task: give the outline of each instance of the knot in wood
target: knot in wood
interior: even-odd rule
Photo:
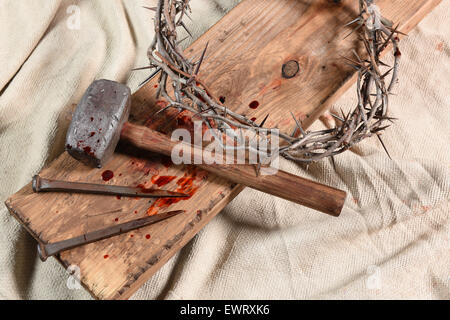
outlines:
[[[282,65],[282,76],[287,79],[293,78],[299,71],[300,70],[298,61],[293,60],[291,60]]]

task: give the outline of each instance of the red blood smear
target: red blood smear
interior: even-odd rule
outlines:
[[[394,53],[394,56],[397,57],[401,56],[401,53],[399,49],[397,48]]]
[[[90,138],[91,137],[95,135],[95,132],[91,132],[90,134]]]
[[[139,212],[136,210],[133,212],[136,214]]]
[[[182,200],[186,200],[193,196],[199,187],[194,185],[194,181],[199,179],[201,177],[197,177],[197,169],[194,167],[182,177],[177,180],[176,183],[179,187],[174,191],[187,194],[187,197],[183,198],[160,198],[155,201],[147,210],[147,214],[150,216],[155,214],[158,212],[159,208],[163,208],[168,207],[172,204],[176,203]]]
[[[132,234],[130,235],[131,239],[134,235]]]
[[[251,121],[256,121],[256,117],[252,117],[254,118],[251,118]]]
[[[259,102],[255,100],[256,101],[252,101],[249,105],[249,106],[251,109],[255,109],[259,106]]]
[[[143,184],[139,184],[138,186],[137,184],[137,188],[140,188],[142,193],[152,193],[155,189],[150,188],[146,188]],[[134,198],[138,199],[140,198],[136,197]]]
[[[177,177],[175,176],[163,176],[157,177],[159,176],[153,176],[151,180],[153,184],[159,185],[157,186],[160,187],[169,183],[175,179]]]
[[[117,222],[120,220],[117,218],[115,218],[114,221]]]
[[[104,181],[108,181],[114,177],[114,175],[113,171],[109,170],[105,170],[102,174],[102,177]]]
[[[84,147],[83,149],[86,154],[92,155],[94,153],[91,152],[91,148],[88,146]]]
[[[90,121],[93,121],[95,119],[92,117],[90,117]]]
[[[119,173],[119,176],[122,176],[122,173]]]
[[[146,237],[146,239],[150,239],[151,238],[150,234],[148,234],[144,237]]]
[[[104,259],[106,259],[110,256],[106,254],[105,256],[104,254]]]
[[[156,84],[155,83],[154,88],[158,88],[158,84]]]
[[[122,198],[120,197],[122,196],[118,195],[115,197],[119,200]]]

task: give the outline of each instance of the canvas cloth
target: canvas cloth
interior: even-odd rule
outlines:
[[[336,172],[328,159],[310,166],[309,170],[287,161],[282,161],[280,168],[346,190],[349,195],[341,216],[334,218],[247,188],[132,296],[137,299],[214,299],[281,298],[292,299],[315,298],[393,298],[450,299],[449,261],[450,131],[450,51],[449,42],[450,1],[445,0],[401,43],[402,57],[400,81],[390,101],[392,116],[400,119],[382,136],[393,160],[388,159],[376,137],[369,139],[336,158]],[[33,175],[62,152],[68,123],[64,115],[71,105],[78,102],[86,88],[94,79],[107,78],[127,83],[134,91],[147,72],[129,73],[129,69],[147,64],[146,50],[153,36],[152,12],[141,8],[143,4],[151,6],[154,1],[112,0],[46,1],[2,0],[0,6],[0,195],[1,202],[28,183]],[[6,299],[83,299],[91,297],[84,289],[72,290],[65,285],[69,274],[52,258],[43,264],[37,257],[35,242],[2,205],[0,209],[0,297]],[[187,21],[196,37],[206,30],[239,1],[192,0],[193,22]],[[348,110],[357,104],[354,86],[334,105]],[[75,16],[78,11],[82,19],[78,29]]]

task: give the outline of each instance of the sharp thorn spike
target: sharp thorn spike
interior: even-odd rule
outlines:
[[[196,67],[196,69],[194,73],[196,75],[198,74],[199,70],[205,56],[205,54],[209,44],[209,40],[206,44],[206,45],[202,53],[199,61]]]
[[[265,118],[263,120],[259,126],[261,129],[268,118],[269,116],[269,115],[268,113]]]
[[[384,143],[379,135],[380,134],[376,134],[377,137],[382,145],[384,149],[384,150],[388,156],[389,158],[389,159],[393,160],[392,159]]]

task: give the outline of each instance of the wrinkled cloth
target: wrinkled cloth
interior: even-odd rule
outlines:
[[[336,170],[327,159],[306,168],[287,161],[280,161],[282,169],[346,190],[349,196],[340,218],[334,218],[248,188],[241,193],[191,241],[133,295],[131,299],[377,299],[450,299],[449,203],[450,195],[450,80],[449,40],[450,1],[443,1],[401,43],[402,58],[400,80],[390,101],[390,114],[398,120],[382,136],[393,160],[388,158],[378,140],[372,137],[335,158]],[[148,64],[146,50],[153,36],[153,12],[140,7],[154,5],[154,1],[112,0],[46,1],[1,0],[0,7],[0,198],[2,202],[30,181],[32,176],[63,152],[68,120],[64,115],[70,107],[78,102],[88,85],[95,79],[106,78],[126,83],[135,91],[148,73],[144,71],[130,73],[130,69]],[[0,299],[91,299],[84,289],[70,289],[67,283],[69,275],[53,258],[42,264],[36,254],[36,243],[2,205],[0,209]],[[195,37],[201,35],[239,1],[214,0],[192,0],[192,22],[186,20]],[[334,107],[349,110],[356,106],[356,92],[354,86],[335,103]]]

